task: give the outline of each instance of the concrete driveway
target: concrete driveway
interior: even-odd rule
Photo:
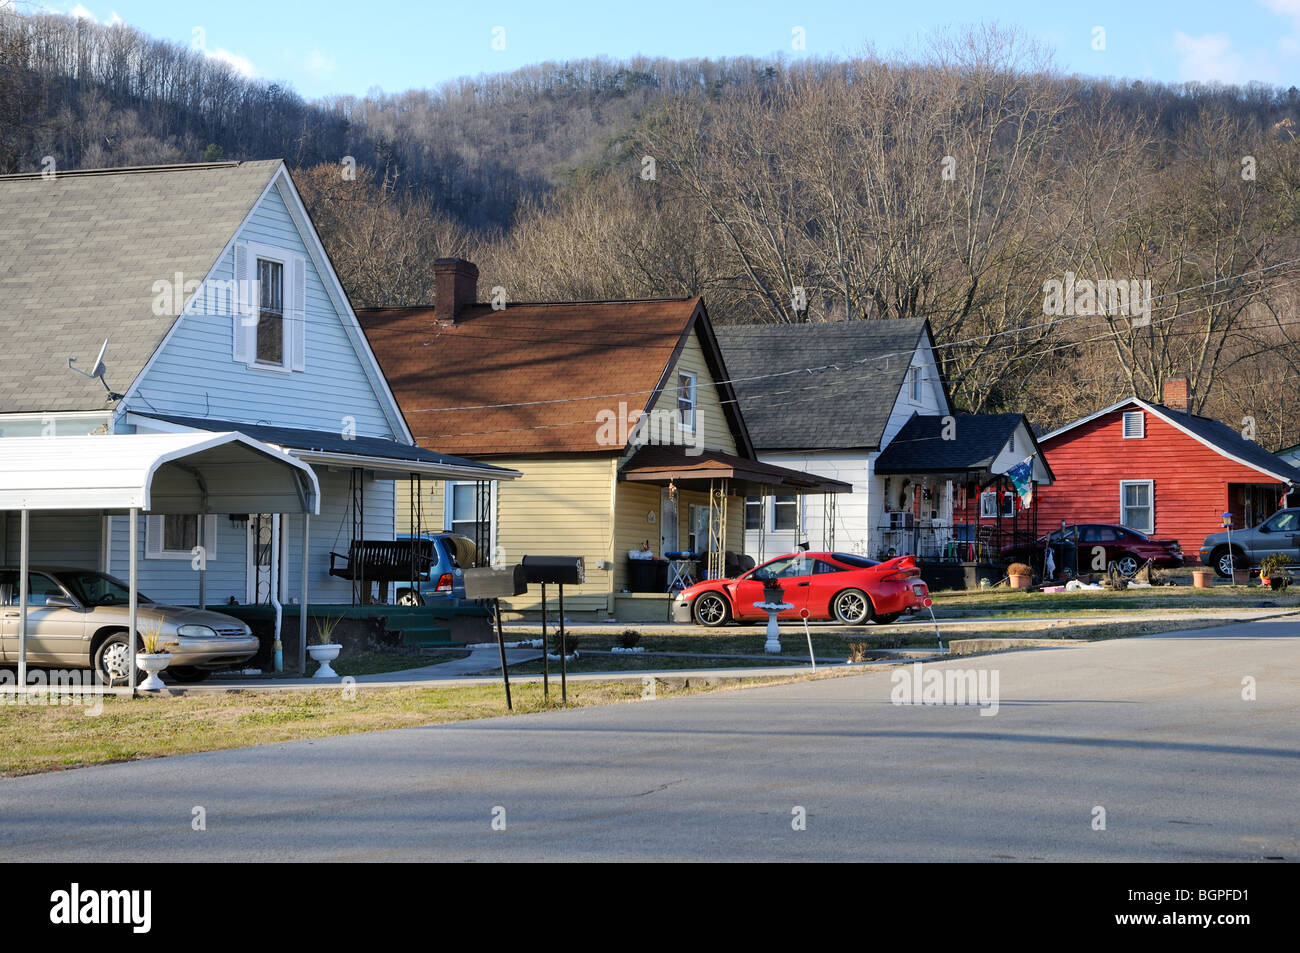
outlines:
[[[958,860],[1295,860],[1300,854],[1295,788],[1300,770],[1300,627],[1290,618],[1058,649],[1026,651],[924,664],[924,670],[998,678],[998,713],[981,716],[979,706],[895,705],[890,671],[809,683],[215,752],[0,781],[0,819],[7,858],[17,860]],[[202,808],[207,830],[193,830],[194,808]],[[1243,699],[1243,679],[1253,679],[1254,700]]]

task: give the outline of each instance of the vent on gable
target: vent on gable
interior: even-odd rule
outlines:
[[[1122,419],[1123,421],[1123,436],[1125,439],[1136,438],[1141,438],[1145,436],[1144,423],[1144,415],[1142,411],[1124,412]]]

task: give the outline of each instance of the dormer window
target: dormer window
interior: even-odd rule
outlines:
[[[306,370],[306,305],[307,301],[306,260],[302,255],[262,243],[236,242],[234,249],[234,273],[236,277],[237,304],[233,318],[234,328],[232,358],[237,362],[256,370],[286,373]]]
[[[1122,414],[1122,430],[1123,438],[1130,439],[1143,438],[1145,434],[1144,423],[1144,414],[1140,411],[1133,411]]]

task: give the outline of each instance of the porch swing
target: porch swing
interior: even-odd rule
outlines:
[[[372,540],[364,539],[365,521],[365,498],[363,472],[359,467],[351,471],[349,511],[352,519],[352,538],[346,554],[330,551],[330,575],[352,581],[352,605],[376,604],[382,601],[378,592],[373,591],[371,587],[406,581],[410,586],[409,593],[419,593],[419,582],[425,578],[438,560],[433,540],[425,538],[422,522],[422,477],[416,473],[411,474],[410,532],[408,539]]]

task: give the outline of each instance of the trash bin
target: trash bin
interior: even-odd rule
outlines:
[[[666,592],[667,586],[667,561],[660,559],[649,560],[628,558],[628,589],[634,593]]]

